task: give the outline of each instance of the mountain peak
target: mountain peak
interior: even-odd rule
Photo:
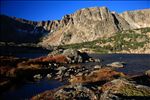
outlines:
[[[138,10],[132,11],[128,11],[121,14],[116,13],[112,12],[106,7],[92,7],[88,8],[84,8],[76,11],[75,13],[66,15],[60,20],[44,21],[37,22],[25,20],[24,19],[12,18],[13,21],[9,22],[9,25],[6,21],[8,20],[4,20],[5,26],[8,26],[5,24],[8,24],[9,29],[15,29],[11,32],[16,32],[15,27],[18,27],[25,31],[30,32],[35,28],[39,27],[44,29],[41,30],[47,30],[45,31],[49,33],[48,34],[44,36],[44,37],[40,43],[44,46],[51,45],[59,45],[66,44],[77,43],[95,40],[95,39],[105,37],[109,37],[113,35],[116,32],[124,30],[134,29],[139,28],[150,27],[150,9]],[[7,31],[0,30],[2,31],[0,32],[4,32],[6,33]],[[30,25],[32,27],[26,28],[26,27]],[[6,19],[9,18],[11,19],[11,17],[6,17]],[[39,32],[43,34],[44,31]],[[35,31],[33,32],[40,33],[36,31]]]

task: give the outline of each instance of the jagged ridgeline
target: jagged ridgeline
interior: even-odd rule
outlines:
[[[44,47],[51,46],[65,45],[70,44],[79,43],[96,40],[96,39],[100,39],[104,41],[114,41],[113,45],[115,45],[113,47],[109,46],[110,50],[116,50],[118,51],[125,48],[132,47],[130,48],[137,48],[133,46],[129,43],[136,39],[140,41],[144,40],[143,41],[141,44],[141,42],[139,44],[135,43],[134,44],[138,45],[143,46],[143,43],[148,43],[148,36],[150,35],[141,32],[137,32],[133,31],[131,35],[129,31],[123,31],[126,30],[131,30],[141,28],[150,27],[150,9],[139,10],[123,12],[124,13],[119,14],[115,12],[111,12],[108,8],[104,7],[94,7],[92,8],[86,8],[79,10],[74,13],[69,15],[65,15],[61,20],[45,21],[38,22],[32,21],[11,17],[1,15],[1,28],[0,41],[4,41],[8,42],[13,41],[18,42],[34,42],[38,43]],[[122,38],[128,34],[126,38],[128,39],[133,36],[134,33],[140,33],[135,35],[134,39],[128,40],[127,42],[123,42],[127,40],[124,40],[120,39],[121,37]],[[119,41],[122,40],[121,42],[125,43],[124,47],[120,47],[121,43],[115,43]],[[121,40],[115,41],[110,39],[119,39]],[[107,39],[108,37],[112,37],[108,40],[104,40]],[[101,45],[98,43],[92,46],[99,45]],[[109,47],[105,46],[103,46],[107,48]],[[141,38],[142,40],[140,40],[140,36]]]

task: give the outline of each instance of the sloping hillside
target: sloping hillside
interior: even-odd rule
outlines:
[[[122,31],[116,33],[112,36],[108,38],[101,38],[90,42],[76,43],[77,44],[64,45],[61,47],[66,48],[72,48],[79,49],[79,50],[91,53],[95,52],[98,53],[150,53],[150,28],[140,28],[142,29],[138,29]]]

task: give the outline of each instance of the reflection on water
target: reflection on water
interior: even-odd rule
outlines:
[[[41,80],[37,82],[30,82],[22,84],[16,84],[16,86],[10,87],[12,88],[8,91],[2,94],[1,99],[4,100],[10,100],[11,97],[11,100],[23,100],[31,98],[33,96],[46,90],[50,90],[58,87],[64,85],[62,84],[66,84],[65,83],[57,81],[58,80],[50,80],[45,79]]]

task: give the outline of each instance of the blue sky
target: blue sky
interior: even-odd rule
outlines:
[[[35,1],[18,1],[1,0],[0,3],[0,13],[3,14],[10,16],[14,16],[20,18],[25,18],[25,19],[37,21],[42,20],[50,20],[61,19],[65,14],[69,14],[73,13],[78,10],[82,8],[93,7],[95,7],[100,6],[98,7],[104,6],[108,7],[111,11],[115,11],[119,13],[129,10],[134,10],[141,9],[150,8],[150,1],[148,0],[137,0],[139,1],[133,0],[123,0],[125,1],[117,0],[105,0],[85,1],[76,1],[72,0],[64,1],[39,1],[41,0]]]

